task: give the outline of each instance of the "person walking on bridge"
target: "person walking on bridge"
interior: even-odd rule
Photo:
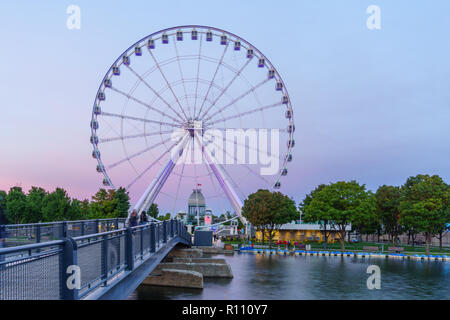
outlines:
[[[129,220],[129,225],[130,227],[134,227],[137,226],[138,222],[138,218],[137,211],[134,209],[131,214]]]
[[[139,223],[141,225],[146,224],[148,223],[148,219],[147,215],[145,211],[142,211],[140,216]]]

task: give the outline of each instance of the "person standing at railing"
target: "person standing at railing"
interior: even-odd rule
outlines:
[[[136,210],[134,209],[131,214],[129,220],[129,226],[132,227],[137,226],[138,224],[138,216]]]
[[[141,225],[146,224],[148,223],[148,219],[147,215],[145,211],[142,211],[140,216],[139,223]]]

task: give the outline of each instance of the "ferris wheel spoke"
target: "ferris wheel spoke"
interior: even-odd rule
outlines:
[[[108,166],[108,169],[111,169],[123,163],[139,156],[153,149],[170,141],[172,139],[170,138],[169,138],[162,141],[152,145],[132,155],[118,161]]]
[[[268,181],[268,180],[262,177],[263,176],[257,173],[246,164],[242,164],[248,171],[252,173],[259,178],[269,185],[272,183]],[[232,155],[223,148],[222,149],[227,155],[232,156]],[[237,157],[235,153],[233,156],[233,157],[237,164]],[[220,148],[221,147],[217,144],[213,142],[212,142],[214,145]]]
[[[147,172],[157,163],[168,153],[177,145],[179,141],[178,141],[175,143],[168,149],[164,152],[153,162],[143,171],[135,178],[133,179],[127,187],[128,190],[134,183],[135,183]]]
[[[278,102],[273,104],[257,108],[231,116],[224,118],[223,119],[207,123],[210,125],[217,123],[224,122],[228,120],[251,114],[256,112],[265,110],[279,106],[284,104],[282,102]]]
[[[239,143],[238,144],[236,140],[233,141],[228,139],[225,136],[224,140],[227,142],[230,142],[238,146],[241,146],[250,150],[252,150],[256,152],[260,152],[260,150],[249,145],[244,144],[246,145],[244,145]],[[279,158],[271,154],[271,155],[267,157],[274,158]]]
[[[185,112],[178,99],[178,98],[174,92],[173,89],[165,75],[160,65],[157,60],[153,54],[153,53],[150,49],[148,50],[154,61],[157,67],[166,83],[173,95],[176,101],[185,117],[185,120],[189,119]]]
[[[179,56],[178,49],[176,43],[178,41],[173,41],[175,49],[178,66],[184,91],[184,92],[187,97],[187,93],[186,86],[184,80],[184,76],[182,70]],[[186,104],[188,109],[189,117],[191,117],[191,113],[190,106],[188,99],[186,99]]]
[[[181,124],[177,125],[170,123],[153,120],[140,118],[136,117],[129,116],[117,114],[113,113],[103,112],[100,114],[103,116],[114,117],[131,120],[144,122],[147,123],[153,123],[161,125],[169,126],[177,128],[181,128],[182,127]]]
[[[196,114],[197,97],[198,91],[198,84],[200,68],[201,57],[202,43],[203,34],[201,34],[200,37],[200,41],[198,59],[197,70],[196,83],[194,107],[194,118]]]
[[[246,62],[238,71],[230,81],[216,98],[212,104],[209,107],[203,114],[203,115],[199,117],[201,118],[205,117],[208,113],[215,105],[222,96],[229,88],[237,78],[242,72],[245,68],[250,63],[251,59],[248,59]]]
[[[256,85],[251,87],[250,89],[231,101],[226,105],[222,107],[206,118],[204,121],[207,121],[211,119],[216,115],[223,111],[227,108],[233,105],[240,100],[256,90],[261,86],[268,82],[271,79],[265,79]]]
[[[226,52],[229,45],[229,42],[227,42],[221,57],[218,63],[211,81],[205,96],[199,111],[198,113],[198,117],[201,114],[203,107],[209,95],[209,93],[214,82],[216,76],[221,65]]]
[[[154,111],[164,116],[169,118],[175,122],[177,123],[181,123],[180,120],[173,117],[153,107],[149,104],[144,102],[133,96],[114,87],[110,87],[110,89],[128,98],[129,99],[134,101],[148,108],[149,109]],[[161,98],[155,90],[155,95],[156,95],[164,102],[168,105],[170,109],[174,111],[176,113],[167,102]],[[184,119],[177,113],[177,116],[182,120]],[[145,84],[146,82],[142,79],[141,81]]]
[[[157,135],[170,134],[174,131],[170,130],[168,131],[160,131],[149,133],[145,133],[132,135],[113,137],[109,138],[105,138],[99,139],[99,143],[103,143],[115,141],[120,140],[126,140],[135,138],[152,136]]]

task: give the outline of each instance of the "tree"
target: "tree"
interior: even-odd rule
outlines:
[[[26,196],[23,192],[21,187],[11,187],[6,198],[6,218],[10,223],[19,224],[24,222],[25,212],[27,205],[26,200]]]
[[[398,244],[398,236],[403,233],[403,228],[400,222],[400,212],[399,207],[401,196],[401,188],[399,187],[383,185],[378,188],[375,196],[376,198],[377,214],[380,220],[384,227],[386,233],[388,233],[393,239],[394,245],[397,246]]]
[[[123,188],[116,189],[118,190],[111,189],[107,191],[105,189],[101,189],[92,197],[92,201],[90,207],[90,215],[92,219],[112,218],[127,217],[129,208],[130,208],[128,192]]]
[[[329,221],[331,228],[337,232],[341,245],[341,249],[345,250],[345,238],[347,233],[347,229],[351,223],[357,223],[361,224],[364,221],[371,221],[375,212],[375,198],[371,192],[366,191],[365,185],[360,185],[355,181],[346,182],[341,181],[327,185],[320,190],[312,195],[309,205],[305,207],[305,214],[312,215],[317,218],[317,221]]]
[[[147,213],[150,217],[157,218],[159,214],[159,212],[158,205],[156,203],[152,203]]]
[[[445,228],[449,214],[449,201],[448,192],[449,186],[437,175],[430,176],[428,175],[416,175],[418,176],[408,178],[406,182],[402,187],[402,195],[400,205],[400,219],[401,223],[408,227],[424,234],[426,241],[426,254],[428,255],[430,251],[430,245],[432,237],[436,236]]]
[[[281,227],[281,225],[295,220],[298,214],[295,202],[293,200],[279,192],[271,192],[267,190],[260,189],[255,193],[251,194],[244,202],[244,205],[242,209],[242,213],[253,226],[264,233],[267,233],[269,240],[269,246],[272,247],[272,241],[276,231]]]
[[[320,212],[313,210],[307,210],[307,209],[316,193],[320,192],[326,185],[325,184],[321,184],[309,194],[308,193],[302,203],[300,203],[299,208],[303,214],[302,216],[302,220],[309,223],[318,223],[322,230],[324,237],[324,248],[327,248],[328,239],[331,234],[333,230],[328,228],[329,224],[330,217],[323,215],[319,216]]]
[[[114,213],[114,217],[120,218],[118,217],[124,218],[128,216],[128,212],[130,208],[130,204],[129,200],[130,200],[129,194],[126,190],[125,188],[121,187],[117,189],[115,189],[113,195],[113,199],[116,203],[115,202],[116,206]]]
[[[27,195],[26,200],[26,208],[25,212],[26,212],[24,219],[25,223],[35,223],[39,222],[43,220],[42,211],[42,204],[44,199],[48,194],[43,188],[32,186]]]
[[[7,194],[5,191],[1,190],[0,191],[0,225],[5,224],[9,223],[8,222],[6,218],[6,200]]]
[[[166,213],[163,217],[163,215],[158,216],[157,219],[161,221],[169,220],[171,219],[171,215],[170,213]]]
[[[60,221],[67,220],[72,215],[71,208],[71,200],[67,193],[64,189],[60,188],[56,188],[54,192],[47,194],[42,201],[42,218],[44,222]]]

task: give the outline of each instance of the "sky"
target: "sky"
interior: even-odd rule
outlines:
[[[0,6],[0,36],[2,43],[0,82],[0,189],[7,190],[16,184],[27,190],[34,184],[50,190],[62,186],[72,197],[89,198],[100,188],[102,179],[95,171],[96,161],[91,157],[92,147],[89,142],[92,105],[99,85],[105,73],[120,53],[136,41],[156,31],[173,26],[190,24],[214,26],[236,34],[252,43],[271,60],[281,75],[288,89],[295,116],[295,141],[294,158],[281,190],[298,202],[319,184],[345,180],[356,180],[374,192],[379,185],[402,185],[409,176],[420,174],[439,174],[448,184],[450,180],[450,81],[450,44],[448,37],[450,30],[450,1],[321,0],[299,1],[142,1],[124,2],[71,0],[67,1],[1,1]],[[66,25],[68,6],[74,4],[81,8],[81,29],[69,30]],[[379,5],[381,16],[381,29],[369,30],[365,24],[370,14],[365,12],[369,5]]]

